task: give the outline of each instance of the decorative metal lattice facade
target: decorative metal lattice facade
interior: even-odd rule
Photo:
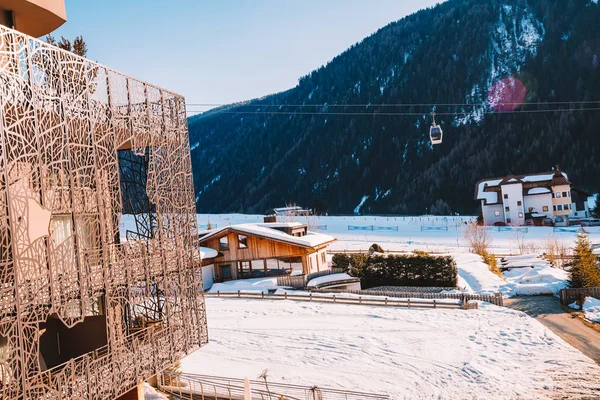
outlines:
[[[101,399],[117,397],[208,341],[197,239],[197,226],[184,98],[4,27],[0,26],[0,399]],[[135,225],[125,232],[120,232],[120,216],[125,212],[135,214]],[[92,343],[102,344],[90,349]]]

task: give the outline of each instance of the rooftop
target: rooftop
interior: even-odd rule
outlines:
[[[518,183],[525,184],[538,184],[549,187],[566,184],[570,184],[567,174],[557,169],[556,171],[522,175],[509,175],[505,177],[493,178],[480,180],[476,185],[475,200],[484,200],[486,204],[494,204],[499,202],[498,194],[500,190],[501,185]],[[532,192],[533,189],[526,194],[540,194],[541,192]]]
[[[253,223],[239,224],[216,229],[210,231],[199,239],[203,242],[210,238],[217,236],[225,232],[234,232],[262,237],[277,241],[296,245],[301,247],[312,248],[323,246],[338,240],[331,236],[309,231],[303,236],[299,237],[288,234],[277,229],[283,227],[298,227],[303,225],[294,221],[289,223]]]

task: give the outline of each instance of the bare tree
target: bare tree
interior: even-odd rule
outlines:
[[[464,231],[464,237],[469,244],[473,253],[480,255],[486,253],[490,245],[492,240],[486,227],[484,226],[480,226],[475,223],[470,223],[465,226]]]
[[[533,254],[539,252],[539,246],[537,242],[532,240],[530,241],[526,240],[526,233],[518,228],[514,232],[513,240],[512,242],[516,243],[517,250],[518,254]]]
[[[571,249],[563,242],[552,236],[548,236],[545,240],[544,247],[544,255],[547,260],[555,267],[564,269],[568,262],[568,258],[571,254]]]

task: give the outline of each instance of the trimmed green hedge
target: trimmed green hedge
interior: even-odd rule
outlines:
[[[363,254],[335,254],[332,261],[334,267],[342,268],[353,276],[360,278],[362,288],[366,289],[379,286],[411,286],[456,287],[458,279],[457,265],[451,256],[441,257],[421,254],[409,255],[371,256]]]

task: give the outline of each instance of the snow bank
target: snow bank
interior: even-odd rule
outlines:
[[[592,297],[586,297],[585,301],[581,309],[584,313],[587,320],[600,323],[600,300]],[[580,308],[576,302],[573,303],[568,306],[575,309],[580,309]]]
[[[457,264],[459,277],[459,288],[469,292],[475,292],[481,294],[492,294],[499,291],[505,284],[504,280],[490,271],[488,265],[483,262],[481,257],[477,255],[468,253],[459,253],[455,254],[451,254]]]
[[[536,295],[549,294],[556,295],[559,291],[567,286],[568,273],[566,271],[548,266],[538,266],[513,269],[509,271],[505,271],[503,274],[507,282],[503,288],[503,292],[512,295]]]
[[[170,400],[166,396],[156,391],[152,386],[145,382],[144,383],[144,400]]]
[[[552,267],[550,264],[542,262],[533,265],[535,267],[516,268],[503,272],[503,279],[492,273],[478,255],[457,253],[452,255],[457,263],[459,278],[459,288],[471,292],[482,294],[490,294],[494,292],[500,292],[507,296],[524,295],[536,295],[549,294],[556,295],[559,291],[567,286],[568,275],[566,271]]]
[[[322,284],[327,283],[338,281],[342,281],[346,280],[355,279],[347,273],[336,273],[338,274],[333,274],[321,276],[310,280],[307,285],[309,287],[313,287],[318,286]]]
[[[577,382],[577,398],[596,396],[600,379],[600,367],[536,321],[521,312],[485,304],[478,310],[447,310],[409,309],[299,302],[207,298],[206,305],[211,334],[209,344],[181,361],[182,372],[255,379],[264,369],[269,369],[270,381],[389,394],[391,399],[527,399],[572,398],[573,381]]]
[[[230,281],[222,283],[215,283],[208,292],[211,293],[236,293],[239,291],[245,293],[266,293],[277,290],[277,277],[273,278],[262,278],[239,280]]]

